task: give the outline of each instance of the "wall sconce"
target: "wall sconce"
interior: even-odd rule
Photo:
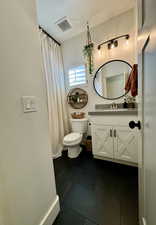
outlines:
[[[130,35],[128,34],[124,35],[122,35],[114,38],[106,41],[98,45],[98,50],[100,50],[102,45],[107,44],[109,50],[113,48],[118,47],[118,39],[125,38],[127,41],[130,37]]]

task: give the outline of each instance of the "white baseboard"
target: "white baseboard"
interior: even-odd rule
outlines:
[[[143,224],[143,225],[147,225],[145,218],[144,217],[142,218]]]
[[[63,151],[59,152],[55,155],[52,155],[52,158],[55,159],[56,159],[62,156],[62,152]]]
[[[59,198],[57,195],[56,198],[54,202],[52,204],[42,220],[39,225],[52,225],[56,218],[60,210]]]

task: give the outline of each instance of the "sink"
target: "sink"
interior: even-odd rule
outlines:
[[[129,107],[133,104],[129,104],[128,107],[129,108],[123,108],[123,104],[122,103],[118,103],[113,105],[116,107],[112,108],[112,104],[96,104],[95,106],[95,110],[93,111],[88,112],[88,115],[94,115],[92,116],[100,115],[98,116],[103,115],[126,115],[124,114],[133,115],[137,115],[138,113],[138,107],[136,103],[135,104],[132,105],[134,106],[136,107]]]
[[[119,111],[123,110],[121,111],[130,110],[135,110],[133,109],[137,110],[138,106],[137,107],[137,103],[127,103],[127,108],[123,108],[123,103],[113,103],[109,104],[95,104],[95,110],[99,110],[104,111],[102,110],[106,111],[105,110],[109,111],[107,110],[111,111],[114,110],[112,111],[116,110],[115,111],[121,110]]]

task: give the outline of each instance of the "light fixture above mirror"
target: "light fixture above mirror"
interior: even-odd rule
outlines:
[[[118,40],[122,38],[125,38],[127,41],[130,37],[130,35],[129,34],[125,34],[125,35],[118,36],[112,39],[106,41],[98,45],[98,50],[100,50],[102,45],[108,44],[107,45],[109,50],[113,48],[118,47]]]

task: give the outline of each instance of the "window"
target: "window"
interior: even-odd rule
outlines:
[[[80,65],[82,66],[75,67],[69,70],[68,74],[69,84],[70,87],[73,86],[86,84],[87,80],[86,79],[86,72],[85,67],[84,65]]]

